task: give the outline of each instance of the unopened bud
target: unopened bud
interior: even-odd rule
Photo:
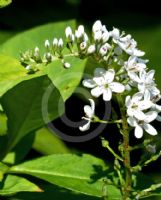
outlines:
[[[84,26],[82,25],[81,24],[78,28],[78,32],[82,35],[84,34]]]
[[[24,68],[27,70],[32,70],[32,67],[29,65],[28,65]]]
[[[35,47],[34,51],[36,52],[34,53],[39,53],[39,48],[37,47]]]
[[[65,62],[64,65],[65,68],[70,68],[71,66],[71,64],[67,62]]]
[[[45,43],[45,47],[48,48],[50,47],[50,43],[49,40],[46,40]]]
[[[53,40],[53,46],[55,49],[58,45],[58,40],[59,39],[55,38]]]
[[[90,54],[94,53],[96,49],[95,45],[90,45],[88,48],[87,53]]]
[[[64,45],[62,38],[60,38],[58,42],[58,47],[62,49],[63,47],[63,43]]]
[[[102,24],[100,20],[97,20],[93,25],[92,30],[94,33],[98,31],[101,31],[102,29]]]
[[[70,26],[68,26],[65,30],[65,32],[66,38],[71,39],[72,35],[72,30]]]
[[[100,31],[98,31],[94,33],[94,41],[100,42],[99,41],[101,40],[102,36],[102,32]]]
[[[104,43],[108,41],[109,37],[109,32],[107,31],[103,33],[102,36],[102,42]]]

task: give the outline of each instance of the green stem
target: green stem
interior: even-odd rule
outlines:
[[[109,142],[103,138],[100,139],[102,139],[102,143],[103,147],[107,148],[110,152],[112,154],[113,154],[114,157],[119,160],[123,162],[123,160],[119,155],[115,153],[113,149],[109,146]]]
[[[123,133],[123,151],[124,161],[123,161],[125,169],[125,184],[123,190],[123,200],[128,200],[130,198],[130,194],[132,189],[132,177],[131,170],[130,157],[130,153],[129,136],[129,130],[127,122],[125,109],[124,107],[124,103],[123,99],[121,95],[118,95],[117,98],[120,109],[121,116],[122,120],[122,128],[121,133]]]

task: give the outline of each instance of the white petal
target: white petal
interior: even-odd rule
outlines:
[[[138,102],[138,106],[140,110],[145,110],[150,108],[151,106],[152,108],[152,102],[150,101],[143,101],[145,100]]]
[[[102,77],[94,77],[93,80],[97,85],[101,86],[105,84],[105,79]]]
[[[145,119],[143,120],[147,123],[149,123],[155,120],[158,115],[159,114],[155,111],[150,111],[145,114]]]
[[[148,79],[151,79],[152,80],[154,76],[155,72],[155,70],[150,70],[147,74]]]
[[[110,101],[112,97],[112,92],[110,88],[106,88],[108,89],[104,89],[103,94],[103,100],[106,101]]]
[[[92,113],[94,114],[95,110],[95,103],[93,99],[89,99],[91,106]]]
[[[138,92],[134,94],[132,98],[132,101],[135,103],[139,102],[143,97],[143,93],[139,92]]]
[[[91,91],[92,96],[97,97],[99,97],[103,92],[103,88],[102,88],[98,86],[99,87],[96,87],[93,89]]]
[[[137,74],[133,72],[129,71],[128,74],[128,75],[130,78],[132,80],[138,83],[140,83],[140,80]]]
[[[94,76],[103,76],[106,72],[107,71],[103,68],[96,68],[94,72]]]
[[[156,130],[152,125],[148,124],[144,124],[143,126],[146,132],[149,133],[149,134],[154,136],[157,135],[157,131]]]
[[[117,93],[121,93],[124,92],[125,88],[126,87],[122,84],[117,82],[113,82],[109,84],[109,86],[111,89],[113,91]]]
[[[87,80],[83,80],[82,84],[84,84],[82,85],[88,88],[92,88],[96,86],[96,83],[91,79],[85,79]]]
[[[135,127],[139,124],[137,124],[137,120],[136,119],[132,117],[128,117],[127,120],[128,124],[133,127]]]
[[[142,51],[137,49],[134,49],[133,51],[133,55],[139,57],[146,55],[144,54],[146,53]]]
[[[157,112],[161,112],[161,105],[159,105],[155,104],[155,108]]]
[[[149,102],[150,98],[150,94],[149,90],[146,90],[144,94],[144,100],[148,100]]]
[[[79,127],[80,132],[81,131],[85,131],[89,130],[90,126],[90,120],[84,125]]]
[[[108,72],[107,70],[104,76],[107,83],[110,83],[114,80],[115,72],[113,69],[109,69]]]
[[[87,106],[84,106],[84,111],[87,117],[90,118],[93,116],[93,112],[90,106],[89,105],[85,105]]]
[[[133,117],[134,115],[134,110],[130,108],[128,108],[127,111],[127,115]]]
[[[129,96],[127,96],[125,100],[125,104],[127,108],[128,107],[131,105],[131,97]]]
[[[139,139],[140,138],[143,136],[143,131],[142,127],[138,125],[139,126],[136,126],[134,133],[135,137]]]
[[[156,119],[157,121],[161,122],[161,116],[158,115]]]
[[[142,111],[138,110],[135,111],[135,109],[133,115],[139,120],[144,120],[145,119],[145,115]]]

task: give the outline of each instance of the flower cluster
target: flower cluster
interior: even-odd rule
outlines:
[[[31,70],[33,66],[44,63],[45,65],[57,59],[61,59],[62,63],[65,68],[70,68],[71,64],[65,61],[67,55],[73,56],[81,58],[81,59],[91,57],[99,64],[99,67],[94,70],[94,76],[83,80],[83,86],[91,89],[91,95],[96,98],[100,97],[102,95],[104,101],[110,101],[114,95],[121,95],[125,103],[125,108],[127,111],[127,121],[129,125],[134,128],[134,133],[137,138],[141,138],[144,131],[151,135],[155,135],[158,133],[150,123],[156,119],[161,121],[161,117],[158,115],[161,110],[161,106],[157,105],[157,102],[161,99],[160,91],[157,87],[154,77],[155,71],[153,70],[148,70],[147,66],[148,60],[140,58],[146,54],[137,48],[137,43],[130,34],[126,35],[118,29],[114,27],[110,32],[99,20],[94,23],[92,30],[92,37],[88,36],[83,25],[81,25],[75,30],[68,26],[65,30],[65,41],[61,38],[54,38],[52,42],[48,40],[45,41],[45,53],[41,55],[38,46],[32,51],[28,51],[21,54],[21,61],[25,66],[27,70]],[[88,130],[92,121],[94,113],[94,102],[90,98],[91,107],[85,106],[84,110],[86,115],[87,124],[79,129],[83,131]],[[69,50],[69,54],[64,54],[65,47]]]

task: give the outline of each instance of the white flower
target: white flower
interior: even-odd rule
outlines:
[[[156,83],[154,82],[154,78],[155,70],[151,70],[148,72],[147,72],[143,70],[143,72],[142,70],[139,74],[139,80],[137,80],[138,84],[138,88],[140,92],[145,93],[147,90],[150,94],[151,98],[152,98],[159,95],[160,93],[159,89],[156,87]]]
[[[89,106],[90,105],[85,105],[84,107],[85,117],[82,118],[88,121],[87,122],[85,125],[79,127],[80,131],[85,131],[89,129],[90,128],[90,124],[92,120],[93,116],[94,118],[95,110],[95,102],[91,99],[89,99],[91,105]]]
[[[107,72],[105,69],[101,68],[96,68],[94,75],[95,75],[93,79],[88,79],[83,81],[83,85],[86,87],[90,88],[94,88],[91,91],[92,96],[96,97],[100,97],[98,96],[103,95],[103,100],[106,101],[110,101],[112,97],[112,92],[120,93],[124,92],[125,88],[126,87],[122,84],[118,82],[114,82],[115,72],[113,69],[109,69]]]
[[[80,35],[83,35],[84,33],[84,26],[83,25],[79,25],[78,27],[78,31]]]
[[[147,95],[144,95],[144,100],[143,98],[143,94],[140,92],[137,93],[132,96],[132,98],[129,96],[126,97],[125,104],[127,108],[127,112],[128,116],[133,117],[134,117],[139,120],[144,120],[146,116],[143,111],[148,109],[152,107],[152,103]]]
[[[133,56],[137,56],[139,57],[144,55],[145,54],[144,52],[139,50],[135,47],[137,47],[137,43],[133,38],[132,40],[131,35],[127,35],[124,37],[121,36],[119,30],[115,28],[114,28],[110,35],[113,37],[113,41],[120,46],[120,48],[126,52],[128,54]]]
[[[130,126],[135,127],[134,134],[136,138],[140,138],[143,136],[143,132],[145,129],[145,133],[146,132],[153,136],[157,135],[157,132],[155,128],[151,125],[149,123],[156,119],[156,118],[158,114],[158,113],[154,111],[150,111],[146,113],[145,116],[144,120],[140,121],[138,120],[134,117],[128,117],[127,122],[128,122]]]
[[[125,68],[127,71],[128,72],[139,72],[145,69],[146,69],[146,63],[149,61],[141,59],[135,56],[130,56],[127,62],[125,62]]]

